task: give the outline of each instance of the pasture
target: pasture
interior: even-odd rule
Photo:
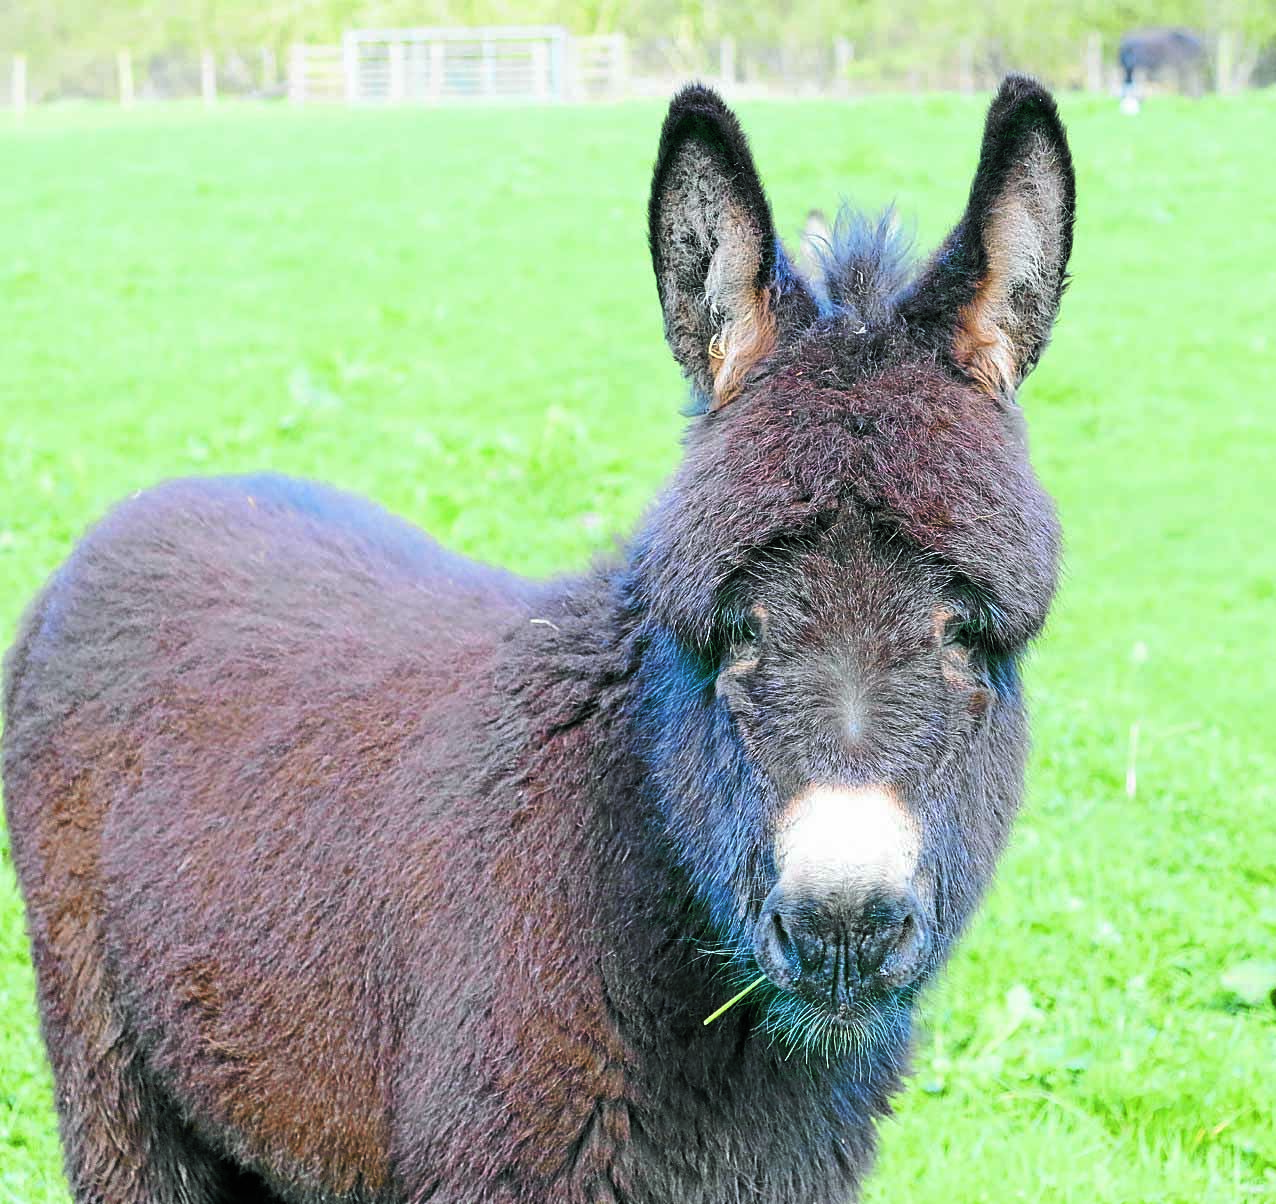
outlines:
[[[1104,100],[1061,98],[1078,171],[1079,216],[1071,286],[1052,347],[1023,391],[1039,473],[1060,504],[1067,546],[1065,583],[1048,632],[1028,666],[1035,744],[1027,808],[993,893],[941,985],[927,997],[913,1083],[886,1132],[869,1202],[1217,1203],[1276,1198],[1276,1009],[1259,997],[1276,979],[1243,964],[1276,961],[1276,720],[1273,716],[1276,465],[1276,95],[1152,103],[1133,121]],[[267,468],[324,479],[376,498],[461,551],[537,575],[578,567],[626,530],[675,459],[684,392],[664,345],[645,241],[645,202],[662,108],[638,103],[613,108],[379,112],[252,109],[40,112],[0,135],[0,639],[7,645],[23,605],[87,523],[118,497],[169,476]],[[808,205],[897,203],[928,249],[960,214],[978,146],[984,100],[939,97],[740,105],[781,230],[795,235]],[[8,861],[0,869],[0,1203],[65,1201],[18,896]]]

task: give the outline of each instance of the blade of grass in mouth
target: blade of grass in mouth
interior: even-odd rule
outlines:
[[[761,975],[703,1020],[703,1025],[707,1026],[719,1018],[744,998],[765,980],[766,975]]]

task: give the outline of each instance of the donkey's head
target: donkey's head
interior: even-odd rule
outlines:
[[[768,1017],[790,1039],[856,1045],[893,1027],[902,1032],[915,991],[942,961],[988,881],[1021,798],[1026,733],[1017,662],[1044,622],[1057,579],[1058,531],[1052,506],[1030,468],[1016,390],[1045,347],[1064,287],[1073,226],[1074,182],[1065,134],[1050,96],[1029,79],[1009,78],[991,107],[967,212],[935,256],[915,271],[898,251],[890,226],[851,221],[805,279],[789,265],[740,126],[715,93],[691,86],[674,100],[663,130],[650,201],[650,242],[668,341],[697,399],[682,465],[637,538],[631,582],[642,623],[645,728],[657,796],[670,833],[723,946],[744,974],[762,971],[771,985]]]

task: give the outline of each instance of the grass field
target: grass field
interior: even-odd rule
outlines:
[[[1134,121],[1106,102],[1064,100],[1080,176],[1074,279],[1051,352],[1024,391],[1038,468],[1059,501],[1069,548],[1063,595],[1028,674],[1036,721],[1029,805],[993,895],[941,987],[929,996],[915,1081],[886,1130],[872,1204],[1048,1201],[1057,1204],[1276,1201],[1276,1008],[1240,997],[1242,963],[1276,961],[1276,94],[1152,104]],[[661,110],[639,105],[585,110],[326,112],[239,109],[37,113],[0,137],[0,638],[7,645],[22,606],[86,524],[118,497],[167,476],[266,467],[326,479],[376,497],[461,550],[537,574],[578,566],[630,524],[675,458],[683,392],[663,345],[644,239],[644,201]],[[795,231],[808,204],[899,202],[929,245],[959,213],[976,156],[983,101],[900,99],[742,107],[783,230]],[[7,857],[0,869],[0,1203],[65,1201],[17,892]],[[1131,725],[1139,724],[1136,794],[1126,792]]]

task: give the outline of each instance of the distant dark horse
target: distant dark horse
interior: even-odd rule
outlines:
[[[1030,469],[1016,390],[1045,347],[1066,277],[1075,202],[1070,155],[1053,101],[1031,80],[1009,78],[993,103],[966,215],[928,265],[909,268],[886,223],[847,222],[810,280],[791,270],[742,132],[713,92],[689,87],[673,101],[660,142],[650,202],[650,242],[668,339],[698,401],[680,466],[619,559],[579,577],[534,584],[454,556],[371,504],[320,486],[271,477],[176,481],[126,501],[85,537],[31,607],[6,664],[3,780],[71,1186],[81,1204],[207,1204],[214,1201],[701,1204],[845,1201],[871,1165],[876,1119],[905,1073],[913,1001],[944,961],[989,880],[1020,802],[1027,731],[1017,663],[1044,621],[1055,585],[1058,535],[1053,509]],[[758,988],[707,1028],[703,1018],[744,984]]]
[[[1137,71],[1156,78],[1168,71],[1173,73],[1180,91],[1199,95],[1202,88],[1202,71],[1204,63],[1204,46],[1198,34],[1183,28],[1154,28],[1129,32],[1122,38],[1119,49],[1119,61],[1123,71],[1123,89],[1128,96],[1133,90]]]

